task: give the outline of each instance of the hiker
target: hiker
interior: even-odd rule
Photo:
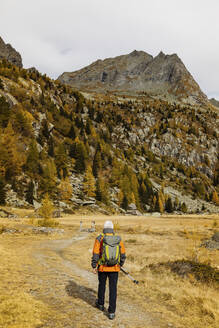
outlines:
[[[94,273],[98,273],[98,278],[99,282],[98,289],[98,298],[96,301],[96,307],[102,311],[104,311],[104,305],[106,284],[107,276],[109,280],[109,302],[108,315],[111,320],[115,318],[116,307],[118,275],[120,268],[124,263],[126,258],[124,245],[121,240],[120,236],[114,234],[113,225],[112,221],[106,221],[104,224],[103,234],[102,232],[96,239],[94,244],[92,260],[91,263]]]

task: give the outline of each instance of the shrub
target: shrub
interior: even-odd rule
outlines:
[[[37,225],[37,226],[44,227],[56,227],[60,224],[59,223],[57,220],[49,218],[46,218],[38,220]]]

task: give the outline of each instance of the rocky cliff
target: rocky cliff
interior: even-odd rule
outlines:
[[[5,59],[15,65],[19,67],[22,67],[22,59],[20,54],[9,44],[5,44],[5,43],[1,37],[0,38],[0,59]]]
[[[90,65],[80,70],[70,73],[63,73],[58,79],[62,82],[81,89],[102,92],[108,91],[132,94],[142,94],[147,93],[151,95],[164,97],[170,101],[174,101],[178,100],[192,104],[203,103],[207,103],[207,98],[186,68],[182,61],[176,54],[170,55],[166,55],[161,51],[158,56],[154,57],[142,51],[135,51],[129,54],[103,60],[98,60]]]

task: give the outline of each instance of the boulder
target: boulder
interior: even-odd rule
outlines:
[[[131,215],[138,216],[142,216],[142,214],[139,210],[135,209],[136,210],[127,210],[126,214]]]
[[[94,205],[96,201],[94,200],[87,200],[89,201],[85,201],[81,204],[84,206],[90,206]]]
[[[64,233],[64,229],[53,228],[49,227],[33,227],[32,230],[33,233],[38,234],[50,234],[55,233],[62,234]]]
[[[214,250],[219,250],[219,231],[215,232],[213,236],[208,240],[205,241],[200,245],[203,246],[209,249]]]
[[[136,210],[137,208],[135,204],[133,203],[132,203],[128,205],[128,210]]]

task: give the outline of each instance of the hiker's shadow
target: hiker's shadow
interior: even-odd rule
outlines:
[[[95,307],[96,293],[96,291],[92,289],[78,284],[72,280],[69,280],[67,285],[66,285],[65,289],[68,295],[74,298],[79,298],[81,299],[90,305],[94,307]]]

